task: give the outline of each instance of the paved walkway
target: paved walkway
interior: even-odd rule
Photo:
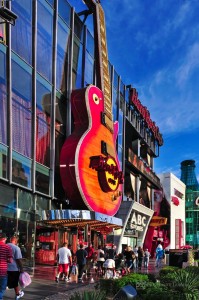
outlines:
[[[57,267],[51,266],[36,266],[32,275],[32,284],[24,289],[25,294],[23,298],[25,300],[64,300],[69,299],[69,296],[76,291],[81,291],[87,289],[94,289],[95,283],[98,279],[94,274],[91,279],[84,276],[83,282],[74,283],[61,281],[57,284],[54,279],[56,273]],[[144,269],[138,272],[145,273],[158,273],[159,269],[155,268],[155,264],[154,260],[150,260],[150,262],[148,270]],[[4,297],[5,300],[15,299],[14,289],[10,290],[7,290]]]

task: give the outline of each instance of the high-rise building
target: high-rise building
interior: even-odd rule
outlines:
[[[186,160],[182,162],[181,163],[181,180],[185,183],[186,187],[186,240],[186,244],[188,244],[196,248],[199,246],[199,185],[195,172],[195,161],[193,160]]]

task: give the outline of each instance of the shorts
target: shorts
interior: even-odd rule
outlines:
[[[8,271],[8,280],[7,285],[9,289],[11,289],[17,287],[19,284],[19,280],[20,272],[18,271]]]
[[[69,270],[69,264],[59,264],[58,267],[58,272],[61,273],[59,272],[63,273],[67,273]]]

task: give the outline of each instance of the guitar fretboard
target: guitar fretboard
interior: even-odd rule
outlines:
[[[99,62],[98,63],[98,70],[97,70],[99,78],[97,80],[99,88],[103,91],[104,95],[104,108],[106,116],[108,117],[111,122],[112,120],[112,110],[111,91],[111,87],[109,73],[109,69],[108,58],[107,49],[106,34],[105,21],[104,12],[100,4],[96,4],[96,24],[95,33],[96,45],[98,48],[97,50]]]

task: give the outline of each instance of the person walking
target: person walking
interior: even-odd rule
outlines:
[[[134,265],[135,269],[138,269],[138,248],[136,244],[133,249],[133,251],[135,255]]]
[[[143,259],[144,255],[144,252],[141,246],[139,246],[138,249],[138,269],[141,270],[142,266]]]
[[[70,249],[67,248],[68,244],[64,242],[62,247],[58,249],[58,255],[57,253],[58,261],[58,272],[55,278],[55,280],[58,284],[60,275],[62,272],[64,276],[65,274],[65,280],[66,282],[69,281],[68,275],[69,273],[69,266],[72,265],[72,255]]]
[[[93,248],[91,243],[88,243],[88,247],[85,248],[86,252],[87,252],[86,263],[86,271],[88,276],[90,276],[91,272],[91,269],[93,265],[93,264],[94,248]]]
[[[151,256],[149,251],[147,250],[149,249],[145,249],[144,254],[144,267],[147,268],[148,268],[149,264],[149,260],[150,256]]]
[[[97,271],[98,275],[103,275],[103,265],[105,261],[105,256],[104,249],[103,251],[101,245],[98,246],[97,255]]]
[[[86,263],[86,258],[88,254],[86,250],[84,249],[83,248],[83,244],[80,244],[80,248],[81,249],[77,250],[76,255],[76,259],[78,267],[78,280],[81,281],[82,279],[83,274]]]
[[[7,273],[8,263],[12,261],[12,251],[11,247],[6,244],[6,242],[7,238],[5,234],[1,232],[0,235],[0,300],[2,300],[7,286]]]
[[[114,259],[116,254],[116,251],[115,246],[113,243],[111,248],[107,250],[107,258],[112,259]]]
[[[24,294],[23,290],[20,290],[19,285],[19,279],[20,273],[24,272],[23,271],[22,258],[22,254],[20,249],[17,245],[18,241],[18,238],[14,236],[10,238],[10,243],[7,244],[11,247],[13,256],[13,261],[10,263],[8,263],[8,280],[7,285],[9,289],[12,289],[12,287],[15,291],[15,300],[17,300],[24,296]]]
[[[133,257],[132,255],[134,254],[131,247],[129,246],[127,246],[126,250],[124,252],[126,267],[127,273],[130,273],[130,271],[133,266]]]
[[[156,266],[157,268],[161,268],[162,264],[162,260],[164,256],[164,252],[163,248],[161,244],[159,244],[156,249]]]

